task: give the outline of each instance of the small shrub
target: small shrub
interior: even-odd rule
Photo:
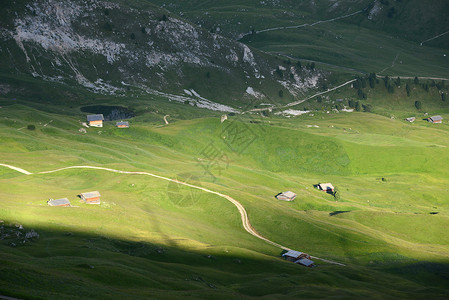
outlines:
[[[362,88],[366,88],[367,84],[366,85],[366,80],[363,76],[360,80],[361,82],[361,86]]]
[[[358,98],[362,100],[364,99],[368,99],[367,98],[366,92],[365,94],[360,88],[358,91]]]
[[[366,112],[371,112],[372,110],[372,106],[369,104],[364,105],[363,103],[362,108],[363,106],[363,111]]]
[[[35,125],[30,124],[30,125],[27,126],[27,129],[33,131],[36,129]]]
[[[369,84],[370,88],[375,88],[376,78],[376,74],[374,73],[370,73],[369,78]]]
[[[389,77],[387,76],[386,75],[383,79],[385,87],[388,88],[389,82]]]
[[[422,107],[422,105],[421,101],[415,101],[415,106],[419,111]]]
[[[272,116],[271,115],[271,111],[267,110],[263,110],[265,111],[262,111],[263,116],[268,117]]]
[[[333,195],[336,201],[340,200],[341,197],[340,192],[338,187],[334,187],[334,190]]]
[[[356,106],[356,102],[354,100],[350,99],[348,102],[348,104],[351,108],[355,108]]]

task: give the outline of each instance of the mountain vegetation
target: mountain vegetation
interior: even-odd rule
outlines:
[[[0,12],[0,297],[31,299],[255,299],[310,299],[314,298],[373,299],[447,299],[449,295],[449,208],[448,195],[449,123],[448,35],[447,1],[388,0],[262,0],[254,1],[70,0],[2,0]],[[281,258],[287,248],[310,254],[315,266],[310,269]],[[85,204],[79,194],[98,190],[102,196],[100,205]],[[86,115],[104,114],[103,128],[88,126]],[[297,194],[292,202],[276,200],[275,195],[289,190]],[[51,207],[47,200],[67,198],[72,207]],[[332,193],[315,188],[326,181],[335,187]],[[129,121],[129,128],[117,128],[116,121]],[[428,121],[433,115],[443,118],[439,125]]]

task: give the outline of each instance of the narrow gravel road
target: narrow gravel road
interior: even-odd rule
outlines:
[[[3,166],[14,170],[27,175],[30,175],[33,174],[23,169],[9,165],[5,164],[1,164],[0,162],[0,166]]]
[[[70,167],[66,167],[54,170],[39,172],[34,174],[47,174],[69,169],[94,169],[107,171],[116,173],[125,174],[146,175],[187,186],[193,188],[201,190],[208,193],[214,194],[225,199],[229,201],[236,206],[241,216],[242,225],[245,230],[250,234],[276,247],[280,248],[284,250],[291,250],[290,248],[283,246],[268,239],[263,236],[256,231],[251,225],[246,211],[242,204],[233,198],[227,195],[198,186],[194,185],[174,179],[154,174],[148,172],[130,171],[125,171],[108,168],[91,166],[72,166]],[[4,166],[22,173],[28,175],[32,175],[32,173],[20,168],[5,164],[0,164],[0,166]],[[346,266],[343,264],[321,258],[312,256],[313,259],[320,260],[332,264],[343,266]]]

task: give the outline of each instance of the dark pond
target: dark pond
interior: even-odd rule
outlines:
[[[135,114],[127,108],[126,107],[118,106],[92,105],[94,106],[85,106],[80,108],[81,111],[86,113],[99,114],[103,114],[105,121],[122,120],[131,118],[135,116]]]

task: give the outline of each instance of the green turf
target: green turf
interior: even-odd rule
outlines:
[[[73,109],[67,114],[55,113],[70,108],[62,106],[41,110],[13,103],[0,108],[1,161],[35,173],[72,165],[94,165],[126,170],[146,171],[191,182],[232,196],[243,204],[255,229],[270,239],[291,248],[344,263],[347,267],[332,266],[317,260],[318,267],[311,270],[280,260],[280,250],[257,239],[244,231],[236,208],[224,199],[185,187],[180,188],[149,176],[116,174],[98,170],[67,170],[49,174],[25,175],[0,167],[0,219],[8,223],[19,223],[40,233],[39,241],[20,247],[11,247],[7,239],[0,242],[2,293],[23,298],[82,298],[135,297],[246,298],[263,295],[270,298],[357,297],[385,298],[430,296],[443,297],[448,293],[446,284],[448,243],[446,233],[448,214],[446,161],[449,155],[446,124],[431,125],[419,119],[413,124],[380,115],[365,113],[318,114],[288,119],[278,117],[232,116],[222,124],[217,114],[197,111],[203,117],[187,120],[189,112],[163,127],[162,116],[150,110],[136,108],[137,116],[130,120],[131,129],[117,129],[111,121],[102,128],[88,128],[86,134],[78,132],[85,114]],[[225,130],[229,124],[255,138],[245,149],[232,142],[232,132]],[[103,197],[101,206],[90,206],[79,202],[78,193],[99,189]],[[205,172],[206,159],[204,151],[212,143],[224,156]],[[312,186],[320,182],[331,182],[341,190],[340,201]],[[77,207],[69,208],[46,207],[47,199],[66,197]],[[299,194],[295,202],[280,202],[273,197],[286,189]],[[156,99],[138,106],[159,105],[169,113],[175,112],[182,104],[167,105]],[[407,269],[416,269],[417,277],[410,276]],[[26,129],[27,124],[36,124],[36,131]],[[60,282],[55,288],[49,281]]]

